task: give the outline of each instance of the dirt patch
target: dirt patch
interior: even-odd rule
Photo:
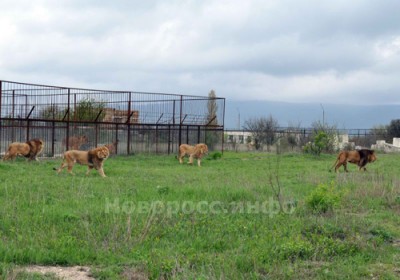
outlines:
[[[35,266],[30,266],[19,269],[20,272],[24,271],[25,272],[31,273],[50,274],[54,274],[58,278],[68,280],[72,279],[77,280],[91,280],[96,278],[91,277],[90,268],[82,266],[67,267],[55,266],[39,266],[33,265]]]

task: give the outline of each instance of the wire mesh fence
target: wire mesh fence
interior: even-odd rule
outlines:
[[[213,98],[187,95],[125,91],[114,91],[82,89],[31,84],[6,81],[0,81],[0,151],[4,151],[11,142],[24,142],[34,138],[43,139],[45,143],[44,156],[57,156],[69,149],[77,149],[86,150],[104,144],[114,144],[116,154],[128,154],[145,152],[154,153],[175,153],[181,143],[194,144],[206,141],[212,147],[223,148],[223,139],[225,104],[225,98]],[[210,110],[210,106],[219,109],[215,111]]]

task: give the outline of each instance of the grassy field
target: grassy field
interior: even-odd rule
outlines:
[[[3,278],[24,279],[53,279],[51,275],[42,277],[21,273],[15,276],[14,269],[32,264],[70,266],[77,265],[89,266],[97,279],[134,279],[129,277],[179,279],[398,279],[400,275],[400,155],[379,154],[376,162],[367,166],[368,172],[358,172],[355,165],[349,166],[350,172],[338,174],[327,172],[335,159],[335,155],[323,155],[318,158],[300,154],[227,153],[220,159],[203,160],[203,167],[179,165],[174,156],[142,155],[110,158],[105,164],[105,172],[108,177],[103,179],[95,172],[85,177],[86,167],[78,166],[74,167],[75,177],[64,173],[57,176],[52,169],[60,164],[60,160],[50,160],[27,164],[22,158],[13,163],[0,162],[0,274]]]

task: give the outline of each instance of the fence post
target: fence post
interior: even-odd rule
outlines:
[[[115,136],[115,140],[117,144],[115,146],[115,153],[117,156],[118,152],[118,140],[119,142],[118,137],[118,125],[116,122],[116,125],[115,134],[116,132]]]
[[[131,127],[130,121],[131,115],[131,92],[129,92],[128,105],[128,110],[127,129],[127,134],[128,132],[127,139],[127,152],[128,156],[130,153],[131,132],[130,134]]]
[[[182,143],[182,117],[183,101],[183,97],[181,94],[180,99],[180,117],[179,126],[178,145],[179,147]]]
[[[201,135],[200,125],[198,125],[198,132],[197,139],[197,143],[200,143],[200,139]]]
[[[170,155],[171,151],[171,125],[168,125],[168,155]]]
[[[52,146],[51,151],[53,158],[55,154],[55,123],[54,118],[53,116],[52,127]]]
[[[65,142],[66,150],[69,150],[69,141],[70,119],[70,89],[69,87],[67,92],[68,94],[67,115],[68,113],[67,119],[66,134],[66,138]]]
[[[223,108],[224,106],[222,117],[222,131],[221,135],[222,133],[221,140],[221,152],[223,155],[224,151],[224,147],[225,149],[224,144],[225,144],[224,141],[224,133],[225,121],[226,105],[226,100],[227,99],[223,98]],[[239,128],[240,130],[240,127]]]
[[[1,147],[1,143],[3,142],[2,139],[2,121],[3,123],[2,118],[2,82],[0,79],[0,149]]]
[[[187,129],[186,134],[186,144],[189,144],[189,132],[190,126],[188,125],[187,124],[186,131]]]
[[[159,127],[158,129],[159,125],[157,124],[156,124],[155,139],[155,153],[158,154],[158,131]]]
[[[93,146],[97,147],[98,145],[98,123],[96,119],[95,128],[95,145]]]

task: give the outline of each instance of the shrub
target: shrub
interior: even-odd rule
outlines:
[[[338,205],[340,201],[341,195],[335,188],[333,182],[329,185],[325,184],[320,184],[306,199],[306,205],[313,211],[317,213],[325,213],[332,210]]]
[[[327,150],[329,146],[330,141],[328,136],[325,132],[321,131],[319,131],[315,136],[313,142],[310,142],[305,145],[303,149],[304,152],[319,156],[323,150]]]
[[[222,158],[222,153],[218,152],[213,152],[215,153],[210,154],[208,158],[206,159],[212,160],[216,160]]]
[[[296,259],[308,259],[313,255],[314,251],[312,244],[308,241],[301,239],[295,238],[298,240],[291,240],[285,243],[281,246],[280,245],[279,251],[282,258],[283,259],[288,259],[293,261]]]

